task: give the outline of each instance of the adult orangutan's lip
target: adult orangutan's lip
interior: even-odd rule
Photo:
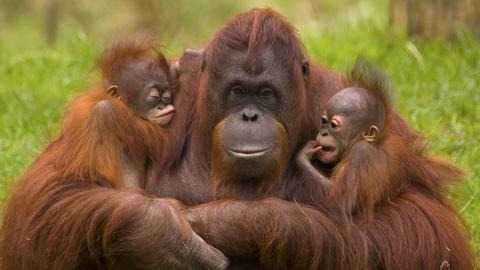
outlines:
[[[225,147],[227,151],[231,154],[236,157],[245,158],[251,158],[260,157],[262,156],[268,151],[272,148],[272,146],[268,146],[266,147],[260,148],[254,147],[256,148],[245,147],[240,149],[236,149],[228,147]]]

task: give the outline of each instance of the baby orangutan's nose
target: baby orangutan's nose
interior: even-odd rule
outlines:
[[[328,135],[328,131],[325,129],[324,129],[319,132],[319,136],[320,136],[324,137]]]

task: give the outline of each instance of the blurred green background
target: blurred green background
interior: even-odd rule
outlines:
[[[340,72],[345,72],[353,63],[358,54],[362,54],[390,75],[395,86],[395,106],[408,122],[427,137],[430,143],[428,149],[430,153],[447,157],[467,171],[469,175],[465,181],[454,187],[450,196],[466,221],[477,256],[480,257],[480,113],[477,107],[480,102],[480,42],[467,30],[457,30],[452,40],[411,38],[399,31],[393,31],[389,26],[388,0],[276,1],[200,1],[105,0],[65,1],[39,0],[1,0],[0,5],[0,195],[4,198],[11,189],[11,184],[27,167],[57,133],[61,117],[66,104],[86,88],[94,83],[97,75],[93,68],[96,54],[113,38],[136,32],[150,32],[158,36],[165,53],[170,56],[178,55],[185,48],[202,47],[222,24],[234,15],[253,7],[270,6],[285,15],[298,29],[310,56],[319,62]]]

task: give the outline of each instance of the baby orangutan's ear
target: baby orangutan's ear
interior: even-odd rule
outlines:
[[[110,85],[106,90],[106,94],[110,96],[119,98],[120,97],[118,93],[118,86],[116,85]]]
[[[363,132],[362,137],[362,139],[368,142],[373,142],[377,139],[378,139],[379,132],[379,128],[375,125],[371,125],[369,128],[368,132]]]

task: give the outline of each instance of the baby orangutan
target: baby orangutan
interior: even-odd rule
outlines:
[[[374,144],[379,142],[384,128],[385,116],[384,102],[368,90],[358,87],[349,87],[340,91],[329,100],[323,113],[321,129],[317,135],[316,140],[308,142],[299,155],[297,161],[303,170],[314,179],[326,186],[330,185],[330,179],[322,174],[310,161],[315,159],[324,165],[334,166],[340,162],[351,148],[356,144],[362,144],[367,143]]]
[[[117,41],[99,57],[98,64],[103,76],[104,92],[108,97],[94,105],[92,112],[92,117],[100,118],[104,132],[97,130],[92,130],[99,134],[115,133],[122,151],[122,178],[125,186],[140,186],[146,177],[148,162],[152,160],[154,155],[163,152],[157,148],[163,146],[165,132],[164,128],[171,122],[175,111],[172,101],[171,83],[173,85],[173,77],[169,64],[161,53],[154,53],[154,39],[144,37],[142,38],[133,38]],[[141,151],[132,149],[145,144]],[[136,141],[128,142],[135,135]],[[144,156],[132,157],[143,152]],[[148,160],[140,164],[136,164],[141,160]],[[125,140],[119,138],[125,136]]]
[[[163,56],[155,52],[153,39],[136,37],[117,41],[99,57],[98,66],[102,74],[100,85],[78,98],[68,107],[59,137],[53,140],[22,177],[8,205],[0,236],[0,252],[2,260],[1,269],[225,269],[228,264],[228,259],[193,232],[184,216],[184,208],[177,200],[154,197],[146,193],[146,180],[153,167],[161,158],[170,159],[167,146],[179,144],[170,133],[176,131],[175,126],[171,122],[174,110],[171,102],[173,91],[170,67]]]
[[[165,128],[171,121],[175,112],[172,102],[172,85],[174,81],[169,64],[162,54],[154,51],[155,41],[148,37],[136,37],[116,41],[98,57],[97,66],[101,73],[100,87],[96,87],[72,102],[67,111],[59,141],[52,144],[51,148],[66,148],[54,151],[65,165],[61,172],[66,175],[74,175],[86,179],[99,181],[104,180],[116,187],[143,187],[150,166],[157,158],[162,157],[167,133]]]
[[[333,215],[338,216],[349,229],[358,226],[351,231],[360,232],[359,236],[366,237],[368,243],[375,243],[377,247],[370,255],[369,261],[376,263],[364,269],[474,269],[468,259],[470,252],[467,242],[461,240],[466,234],[460,218],[445,196],[445,192],[450,184],[463,178],[464,173],[446,160],[425,154],[425,144],[420,135],[406,136],[409,128],[407,124],[398,120],[398,114],[392,109],[388,97],[388,88],[383,75],[363,60],[357,62],[347,80],[346,88],[333,95],[327,103],[322,118],[321,127],[315,141],[307,143],[297,156],[297,163],[305,181],[318,195],[314,198]],[[411,258],[419,258],[406,265],[403,255]]]
[[[153,49],[153,41],[143,41],[143,43],[131,40],[114,43],[110,49],[106,50],[98,60],[98,64],[103,73],[105,90],[107,95],[118,98],[134,111],[137,116],[157,124],[161,127],[166,127],[170,122],[173,116],[175,110],[172,104],[172,94],[170,88],[172,82],[169,64],[161,53],[153,58],[147,52]]]
[[[374,206],[389,194],[380,192],[395,186],[395,178],[388,179],[391,172],[388,163],[389,155],[387,147],[384,143],[387,132],[387,118],[391,110],[389,103],[388,94],[382,74],[365,63],[357,63],[347,81],[350,86],[341,90],[330,98],[326,105],[322,117],[320,130],[315,140],[307,143],[297,156],[297,163],[307,181],[315,180],[320,185],[328,200],[345,210],[347,215],[364,210],[373,211]],[[389,136],[395,141],[398,136]],[[375,192],[378,188],[379,192]]]

